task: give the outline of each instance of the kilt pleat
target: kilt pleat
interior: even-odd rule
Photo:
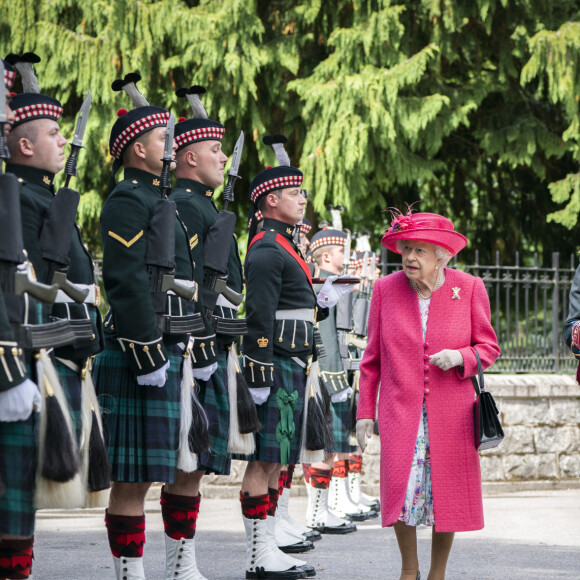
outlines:
[[[93,374],[93,379],[101,408],[105,438],[114,481],[134,483],[153,482],[174,483],[178,455],[180,414],[180,372],[181,358],[168,350],[170,364],[165,387],[140,386],[126,363],[124,352],[108,343],[104,351],[96,356]]]
[[[227,451],[229,428],[229,416],[230,410],[228,394],[227,373],[227,351],[219,353],[217,358],[218,368],[208,381],[197,381],[199,385],[199,399],[207,415],[209,423],[210,450],[199,455],[198,462],[199,468],[211,473],[222,475],[229,475],[231,467],[231,455]]]
[[[0,422],[0,533],[25,536],[31,536],[34,532],[35,510],[33,502],[38,458],[38,433],[39,413],[32,413],[31,417],[25,421],[11,422]]]
[[[351,453],[357,451],[357,446],[349,445],[350,413],[350,400],[346,400],[348,401],[332,403],[334,444],[333,451],[336,453]]]
[[[82,429],[82,387],[81,372],[76,372],[65,365],[60,360],[53,358],[54,365],[58,373],[63,390],[66,397],[72,424],[76,439],[77,445],[80,449]]]
[[[274,355],[273,359],[274,367],[274,385],[266,402],[257,406],[258,417],[262,425],[262,429],[255,435],[256,441],[256,450],[254,454],[249,456],[235,456],[248,461],[261,461],[275,463],[281,463],[280,446],[276,438],[276,429],[280,420],[280,411],[277,404],[276,396],[279,388],[283,389],[289,394],[298,392],[298,399],[293,413],[294,427],[294,436],[291,443],[288,463],[293,464],[299,463],[303,417],[304,399],[306,384],[306,373],[304,368],[290,358]]]

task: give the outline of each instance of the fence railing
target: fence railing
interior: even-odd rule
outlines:
[[[492,321],[501,349],[501,356],[489,371],[505,373],[575,373],[577,363],[562,339],[563,325],[568,314],[568,300],[570,288],[576,269],[574,254],[570,255],[569,264],[561,264],[561,255],[553,252],[551,267],[545,267],[539,263],[538,255],[534,254],[532,265],[520,265],[520,254],[516,253],[514,266],[500,265],[499,251],[494,265],[479,264],[479,252],[475,251],[475,264],[467,265],[459,263],[456,258],[448,265],[482,278],[490,299]],[[389,254],[383,249],[381,260],[382,276],[401,269],[400,260],[392,262],[393,254]]]

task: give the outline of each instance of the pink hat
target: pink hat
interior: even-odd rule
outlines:
[[[400,253],[397,249],[397,240],[409,240],[425,242],[440,246],[449,251],[454,256],[469,243],[467,238],[458,232],[454,231],[453,223],[448,219],[440,215],[431,213],[414,213],[409,209],[406,215],[397,210],[393,214],[391,225],[382,238],[382,244],[388,249],[396,253]]]

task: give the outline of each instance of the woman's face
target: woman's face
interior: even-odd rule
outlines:
[[[409,279],[426,283],[435,281],[438,272],[437,268],[443,261],[436,256],[436,246],[432,244],[425,242],[402,240],[402,263],[404,272]]]

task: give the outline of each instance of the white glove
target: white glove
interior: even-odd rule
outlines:
[[[211,377],[218,367],[217,362],[215,362],[210,365],[205,367],[199,368],[193,368],[193,377],[196,379],[206,381]]]
[[[331,396],[331,402],[334,403],[341,403],[347,401],[350,396],[353,392],[353,388],[349,387],[348,388],[342,391]]]
[[[359,447],[364,452],[366,445],[366,438],[372,438],[374,425],[374,421],[371,419],[359,419],[356,424],[356,436]]]
[[[250,393],[256,405],[260,405],[264,403],[268,398],[272,388],[268,387],[266,388],[249,388]]]
[[[333,284],[333,281],[337,279],[351,276],[329,276],[320,290],[317,297],[317,304],[321,307],[334,307],[342,296],[351,292],[356,288],[357,284]]]
[[[145,386],[145,385],[150,386],[163,387],[166,382],[166,372],[170,366],[170,362],[168,360],[161,368],[151,373],[145,375],[137,376],[137,384]]]
[[[430,356],[429,362],[437,366],[445,371],[457,366],[461,366],[464,364],[462,353],[458,350],[445,349]]]
[[[36,384],[29,379],[25,379],[21,384],[0,393],[0,422],[8,422],[23,421],[29,418],[34,410],[40,411],[42,404],[42,397]]]

